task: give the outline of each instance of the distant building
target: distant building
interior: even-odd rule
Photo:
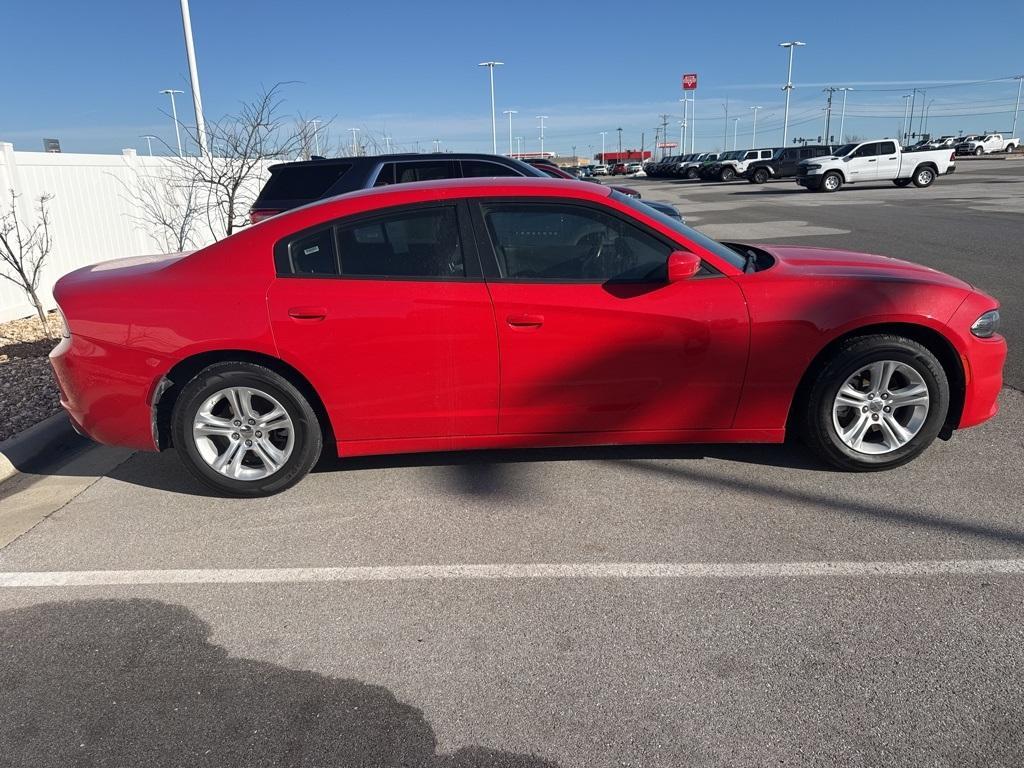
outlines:
[[[611,163],[626,162],[642,162],[651,159],[652,155],[651,151],[645,150],[628,149],[621,152],[612,151],[594,154],[594,159],[599,162]]]

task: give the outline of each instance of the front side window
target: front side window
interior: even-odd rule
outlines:
[[[484,216],[502,276],[508,279],[654,282],[666,279],[666,266],[671,247],[660,240],[615,216],[587,207],[556,203],[495,203],[484,206]]]
[[[877,156],[879,153],[878,149],[879,145],[876,143],[864,144],[856,150],[853,157],[870,157]]]
[[[465,266],[455,207],[437,207],[427,209],[395,213],[348,225],[337,226],[337,249],[342,276],[397,278],[465,278]]]

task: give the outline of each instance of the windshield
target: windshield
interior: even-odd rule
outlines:
[[[843,157],[851,153],[859,144],[855,143],[851,143],[842,146],[836,149],[832,154],[836,157]]]
[[[639,200],[627,196],[613,190],[610,195],[611,199],[628,206],[636,211],[656,220],[660,223],[676,232],[686,239],[713,253],[724,261],[741,270],[745,268],[746,258],[727,246],[712,239],[694,229],[650,206]]]

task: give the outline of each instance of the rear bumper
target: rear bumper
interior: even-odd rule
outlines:
[[[60,391],[60,401],[76,431],[100,443],[151,451],[157,449],[154,439],[150,401],[154,383],[159,380],[166,361],[146,352],[74,335],[69,339],[64,339],[49,355]]]

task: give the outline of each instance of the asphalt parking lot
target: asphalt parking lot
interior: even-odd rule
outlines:
[[[285,495],[250,502],[209,497],[173,456],[74,447],[55,467],[9,481],[0,490],[0,766],[134,765],[229,766],[636,766],[883,765],[1016,766],[1024,760],[1024,521],[1024,392],[1024,263],[1024,162],[971,161],[927,190],[858,185],[830,195],[808,193],[789,183],[724,185],[625,179],[649,198],[674,202],[689,221],[714,237],[833,246],[896,255],[952,272],[1000,298],[1011,352],[998,418],[934,446],[915,463],[887,473],[856,475],[828,471],[798,447],[692,446],[435,454],[326,462]]]

